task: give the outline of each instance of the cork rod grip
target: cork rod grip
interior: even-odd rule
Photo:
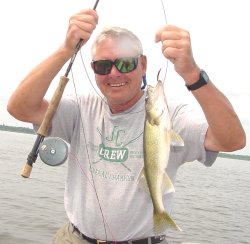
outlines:
[[[40,144],[43,140],[48,134],[51,127],[52,119],[57,109],[61,99],[63,93],[67,83],[69,79],[65,76],[61,76],[58,86],[56,90],[53,95],[48,107],[41,125],[40,126],[37,132],[37,138],[30,154],[28,155],[27,162],[24,166],[20,175],[26,178],[29,178],[32,170],[32,166],[35,162],[37,158],[39,152],[39,148]]]
[[[33,167],[31,166],[33,165],[31,165],[27,163],[26,163],[23,168],[21,174],[21,176],[25,178],[29,178]]]
[[[61,76],[59,84],[51,100],[42,123],[39,128],[37,132],[39,134],[45,137],[47,136],[51,127],[52,119],[57,109],[63,93],[69,78],[65,77],[66,76]]]

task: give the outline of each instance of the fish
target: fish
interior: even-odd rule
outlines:
[[[170,192],[175,192],[174,187],[169,177],[166,172],[166,170],[168,163],[171,145],[183,146],[184,143],[181,137],[171,129],[171,124],[167,101],[165,96],[163,82],[157,78],[158,81],[155,87],[148,85],[147,89],[145,106],[146,110],[145,123],[144,127],[143,140],[144,167],[141,174],[140,184],[145,186],[145,180],[152,201],[153,207],[154,233],[161,233],[168,228],[170,228],[181,231],[181,229],[175,222],[167,212],[164,207],[162,196],[165,191]]]

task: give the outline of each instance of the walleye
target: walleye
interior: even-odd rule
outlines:
[[[144,174],[152,201],[154,210],[153,216],[154,222],[154,229],[155,233],[161,233],[168,227],[179,230],[181,230],[178,226],[165,210],[162,198],[164,190],[168,188],[168,192],[174,192],[174,187],[169,177],[166,173],[166,169],[168,162],[170,151],[170,147],[171,141],[173,145],[183,146],[184,144],[182,138],[171,129],[171,125],[170,118],[162,81],[160,81],[157,76],[158,81],[156,87],[148,86],[146,100],[146,113],[143,142],[144,156]],[[141,177],[141,183],[142,185],[143,177]]]

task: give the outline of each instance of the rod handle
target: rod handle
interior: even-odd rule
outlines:
[[[21,176],[25,178],[29,178],[33,167],[31,166],[33,165],[31,165],[27,163],[26,163],[23,168],[21,174]]]
[[[61,76],[60,79],[59,84],[55,92],[54,93],[47,110],[45,114],[45,116],[37,132],[39,134],[45,137],[47,136],[51,127],[51,125],[52,119],[57,109],[59,104],[65,88],[67,83],[69,80],[70,79],[64,76]]]

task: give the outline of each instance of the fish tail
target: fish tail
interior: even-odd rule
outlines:
[[[182,231],[181,229],[170,216],[167,212],[163,211],[161,212],[154,212],[154,230],[156,234],[160,234],[161,233],[169,227],[170,228],[177,230]]]

